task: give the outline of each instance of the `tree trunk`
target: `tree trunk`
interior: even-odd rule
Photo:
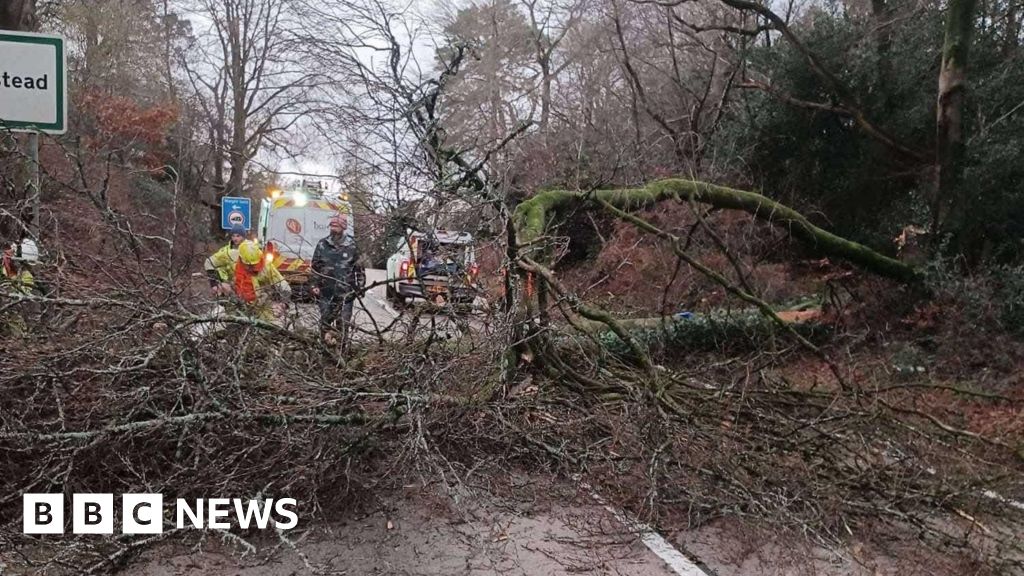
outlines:
[[[103,16],[92,11],[86,11],[84,16],[83,29],[84,44],[82,48],[83,54],[83,65],[80,71],[81,81],[84,86],[91,87],[97,86],[100,82],[94,82],[94,74],[99,67],[98,62],[101,58],[99,51],[99,45],[100,43],[98,18]]]
[[[1020,31],[1020,14],[1018,4],[1014,3],[1008,9],[1006,17],[1006,22],[1003,52],[1004,56],[1009,57],[1018,47]]]
[[[669,316],[663,317],[622,319],[617,323],[641,346],[652,353],[673,354],[702,350],[728,348],[733,351],[738,348],[755,349],[764,345],[765,340],[781,333],[780,327],[774,320],[755,308],[734,310],[720,310],[683,317]],[[603,348],[617,355],[629,357],[635,354],[629,345],[603,323],[586,319],[578,319],[576,325],[596,338]],[[828,332],[828,327],[812,316],[802,320],[787,320],[790,326],[804,337],[815,340]],[[571,346],[586,348],[590,345],[586,339],[575,338],[560,343],[567,349]]]
[[[550,117],[552,80],[555,79],[550,70],[550,55],[543,57],[540,63],[542,71],[541,113],[539,129],[542,135],[546,138]]]
[[[217,105],[217,120],[211,123],[210,134],[213,176],[212,186],[213,190],[213,205],[218,204],[221,197],[226,195],[225,170],[226,153],[225,136],[225,113],[223,100],[218,100]],[[211,210],[209,225],[211,234],[217,238],[222,232],[220,225],[220,214],[218,210]]]
[[[246,64],[243,53],[245,49],[241,26],[248,23],[240,22],[241,16],[238,12],[229,10],[228,35],[230,43],[230,64],[229,73],[232,102],[232,131],[229,152],[230,173],[226,193],[238,197],[243,193],[244,174],[248,158],[247,131],[248,108],[246,104],[247,89],[246,74]]]
[[[226,186],[226,194],[234,196],[242,196],[244,189],[244,176],[247,165],[248,157],[245,139],[245,131],[246,119],[244,113],[240,115],[236,113],[233,128],[232,138],[229,154],[230,173]]]
[[[36,0],[0,0],[0,29],[24,31],[32,31],[37,27],[36,6]]]
[[[527,247],[541,236],[556,213],[597,205],[589,201],[595,199],[602,200],[624,211],[640,209],[665,200],[671,200],[702,203],[720,208],[741,210],[785,231],[800,242],[825,255],[844,259],[876,274],[909,284],[919,283],[923,278],[919,270],[907,264],[881,254],[861,244],[844,239],[814,225],[801,214],[790,208],[759,194],[691,180],[671,179],[653,183],[638,189],[600,190],[587,193],[556,190],[541,192],[518,206],[514,216],[519,238],[520,246]]]
[[[892,32],[893,28],[888,21],[891,16],[891,10],[889,4],[886,0],[871,0],[871,21],[874,31],[875,46],[878,62],[877,67],[878,81],[880,85],[887,86],[891,77],[890,54],[892,42]],[[880,105],[884,106],[888,103],[885,99],[889,92],[884,89],[881,93],[883,100]]]
[[[966,87],[966,73],[968,53],[974,22],[976,0],[949,0],[947,11],[941,66],[939,75],[936,118],[936,136],[932,216],[932,228],[935,233],[959,221],[964,205],[964,192],[958,186],[962,170],[962,159],[964,154],[963,119],[963,106]]]

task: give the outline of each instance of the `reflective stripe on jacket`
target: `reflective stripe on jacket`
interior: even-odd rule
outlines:
[[[229,243],[218,250],[204,261],[204,269],[207,273],[214,272],[221,282],[230,282],[233,274],[234,266],[238,259],[238,249]]]
[[[32,273],[28,270],[24,270],[17,272],[10,273],[6,268],[3,275],[3,283],[6,291],[13,292],[19,292],[28,295],[35,289],[35,282]]]
[[[276,267],[272,265],[266,265],[265,260],[256,265],[256,274],[250,273],[246,266],[239,261],[235,263],[234,280],[236,294],[245,302],[252,304],[266,302],[275,292],[285,300],[291,295],[291,288]]]

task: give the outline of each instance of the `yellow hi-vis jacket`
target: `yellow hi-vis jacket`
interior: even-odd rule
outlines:
[[[19,292],[28,295],[34,290],[35,286],[34,278],[29,270],[23,270],[10,275],[4,270],[2,285],[3,284],[5,291],[12,292]]]
[[[291,287],[272,263],[261,262],[256,272],[251,274],[241,263],[236,263],[234,275],[236,293],[241,300],[249,304],[265,304],[275,295],[286,301],[291,296]]]
[[[255,272],[251,272],[240,262],[236,263],[234,273],[235,290],[236,294],[247,306],[249,313],[258,318],[267,321],[274,321],[274,316],[271,307],[271,301],[275,295],[285,302],[289,300],[291,293],[291,287],[273,264],[265,262],[260,262]]]
[[[222,283],[230,283],[234,275],[234,268],[238,258],[238,249],[229,243],[218,250],[204,261],[204,268],[208,273],[212,271],[216,273]]]

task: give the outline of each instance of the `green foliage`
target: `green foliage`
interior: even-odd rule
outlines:
[[[937,258],[928,264],[926,271],[928,288],[949,306],[956,309],[950,313],[968,320],[973,330],[988,331],[1004,331],[1019,337],[1024,337],[1024,265],[994,267],[973,275],[965,274],[957,262],[947,258]]]
[[[147,176],[137,176],[132,183],[134,190],[133,199],[138,206],[144,210],[151,213],[163,213],[171,208],[173,200],[172,184],[163,184]]]
[[[990,35],[983,37],[971,47],[971,74],[974,79],[970,84],[968,117],[971,121],[966,153],[965,182],[969,211],[967,220],[958,224],[976,239],[974,248],[985,258],[1004,263],[1020,263],[1024,255],[1024,143],[1024,51],[1019,48],[1009,57],[1005,56],[1002,42]]]
[[[996,298],[999,304],[1000,321],[1006,330],[1018,336],[1024,337],[1024,266],[1002,268],[997,274],[998,286],[996,293]]]
[[[853,15],[835,6],[816,9],[791,24],[794,31],[839,80],[872,123],[893,136],[897,142],[920,153],[925,160],[916,162],[899,158],[892,150],[866,135],[849,116],[790,105],[762,91],[749,91],[733,103],[714,144],[723,148],[717,157],[736,158],[731,173],[809,215],[815,213],[840,235],[880,248],[891,249],[891,240],[903,225],[930,225],[931,160],[935,136],[935,109],[945,13],[940,5],[924,6],[901,1],[890,3],[891,25],[881,26],[867,15]],[[951,227],[959,236],[953,244],[975,259],[1021,260],[1020,239],[1024,234],[1024,107],[1013,110],[1024,101],[1024,54],[1019,41],[1009,42],[1000,29],[991,25],[991,18],[979,19],[970,52],[964,120],[966,155],[962,185],[968,198],[966,216]],[[840,103],[808,65],[805,58],[787,42],[777,38],[769,47],[762,44],[748,48],[748,58],[758,72],[770,78],[773,88],[800,100],[828,105]]]
[[[913,207],[917,182],[913,174],[897,175],[901,168],[889,149],[863,135],[848,116],[784,105],[771,95],[753,92],[735,111],[722,138],[739,139],[746,144],[745,160],[768,193],[796,204],[798,208],[818,209],[839,234],[879,246],[887,240],[898,223],[905,223]],[[847,86],[875,124],[883,126],[900,141],[915,143],[926,141],[933,122],[932,104],[938,63],[929,54],[942,44],[937,17],[916,22],[913,29],[902,28],[892,39],[891,58],[879,53],[876,43],[864,39],[863,25],[846,16],[823,12],[813,17],[813,25],[798,26],[798,33],[823,62]],[[784,41],[770,47],[752,48],[751,59],[773,79],[775,88],[802,100],[833,105],[836,99],[824,87],[801,54]]]

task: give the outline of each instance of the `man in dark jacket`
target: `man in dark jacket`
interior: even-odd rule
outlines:
[[[365,271],[358,262],[359,254],[353,237],[347,234],[347,221],[344,216],[339,215],[332,218],[329,225],[331,234],[318,242],[311,262],[312,280],[311,294],[317,298],[321,316],[320,320],[321,332],[328,343],[333,343],[332,329],[340,329],[342,336],[342,343],[346,345],[353,311],[353,302],[365,284]]]

